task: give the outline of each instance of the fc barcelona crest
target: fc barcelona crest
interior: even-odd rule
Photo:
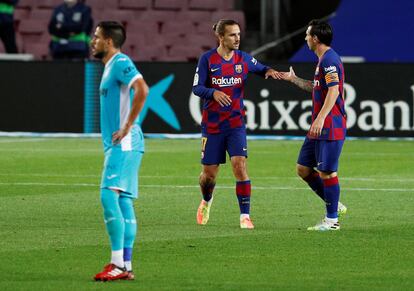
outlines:
[[[242,73],[243,69],[242,64],[236,64],[235,67],[235,72],[239,74]]]

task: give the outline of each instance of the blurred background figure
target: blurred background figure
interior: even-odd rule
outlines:
[[[0,37],[5,47],[6,53],[18,53],[16,42],[14,26],[14,16],[13,16],[16,4],[17,4],[18,0],[0,0]]]
[[[90,35],[93,25],[93,20],[91,14],[91,8],[83,3],[85,1],[75,0],[63,0],[64,3],[56,7],[53,12],[49,25],[49,32],[52,38],[50,45],[50,49],[53,59],[83,59],[89,57],[89,49]]]

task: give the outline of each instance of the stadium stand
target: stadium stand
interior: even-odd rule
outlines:
[[[234,10],[234,1],[208,0],[85,0],[86,4],[92,8],[92,13],[95,25],[101,20],[115,20],[124,24],[127,31],[128,38],[123,50],[135,60],[144,61],[184,61],[197,59],[202,52],[216,46],[216,40],[212,32],[212,24],[222,18],[231,18],[237,20],[242,25],[242,32],[245,28],[245,18],[243,12]],[[16,37],[21,53],[33,54],[35,58],[41,60],[50,59],[48,45],[50,40],[47,31],[47,26],[54,7],[62,3],[62,0],[20,0],[16,8],[15,15]]]

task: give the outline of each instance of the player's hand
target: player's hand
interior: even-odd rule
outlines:
[[[124,137],[129,133],[130,129],[130,127],[126,127],[126,126],[113,133],[112,137],[112,141],[114,145],[119,144]]]
[[[280,80],[282,77],[282,73],[277,71],[273,69],[269,69],[265,74],[265,79],[268,79],[270,76],[270,78]]]
[[[226,106],[231,105],[232,101],[231,97],[223,92],[216,90],[215,92],[214,90],[213,96],[214,100],[218,102],[222,107]]]
[[[319,117],[317,117],[312,124],[310,130],[310,135],[315,137],[320,136],[323,128],[324,123],[324,119]]]
[[[281,79],[288,81],[290,81],[290,82],[297,77],[294,71],[292,66],[290,66],[289,71],[290,72],[282,72],[281,75],[282,73]]]

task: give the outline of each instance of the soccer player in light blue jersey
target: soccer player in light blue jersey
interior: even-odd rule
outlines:
[[[131,262],[133,245],[136,235],[137,225],[133,202],[138,197],[138,172],[144,151],[144,141],[141,129],[137,122],[138,115],[142,109],[149,89],[141,74],[127,55],[123,54],[120,50],[126,38],[125,30],[123,26],[117,22],[105,21],[98,24],[91,42],[92,56],[102,60],[105,66],[100,85],[100,107],[101,127],[105,158],[101,184],[101,201],[104,212],[104,219],[110,239],[112,252],[110,264],[106,265],[103,271],[95,275],[95,281],[110,281],[120,279],[134,279]]]

